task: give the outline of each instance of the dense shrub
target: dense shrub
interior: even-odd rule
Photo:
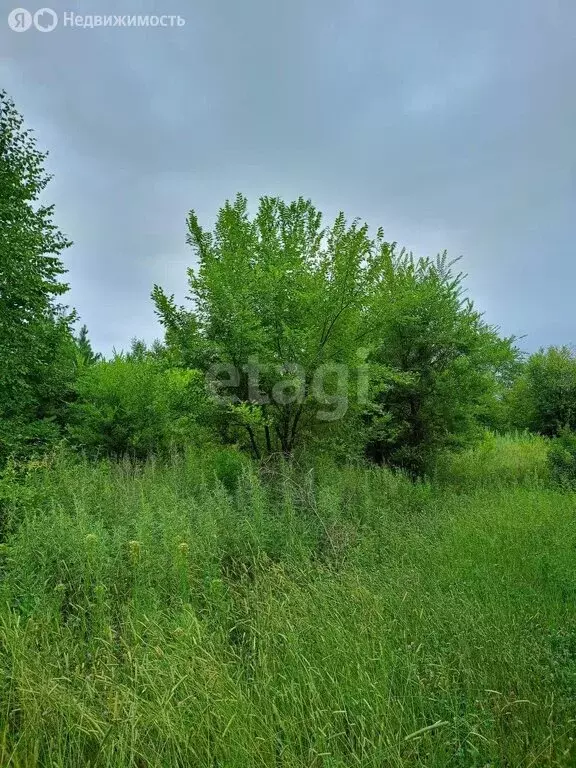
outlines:
[[[209,407],[202,374],[194,370],[164,369],[158,361],[151,358],[134,359],[119,356],[110,361],[99,362],[83,370],[77,383],[78,401],[70,407],[69,435],[72,442],[89,453],[109,455],[118,457],[127,454],[140,458],[184,447],[191,442],[206,439]]]
[[[546,350],[541,350],[529,357],[515,383],[506,397],[510,424],[515,427],[526,428],[547,436],[557,436],[563,429],[576,430],[576,357],[569,347],[551,347]]]
[[[548,460],[552,478],[561,485],[571,487],[576,486],[576,433],[569,430],[563,430],[557,438],[552,441],[548,453]]]
[[[463,274],[454,274],[445,254],[435,261],[427,259],[414,260],[411,255],[399,254],[384,271],[371,312],[380,322],[372,359],[394,373],[375,396],[382,415],[372,419],[373,437],[368,446],[369,455],[380,462],[405,469],[416,475],[429,471],[439,452],[447,448],[463,446],[482,436],[481,426],[489,412],[497,407],[498,382],[514,364],[517,354],[512,339],[502,339],[496,329],[486,324],[481,314],[463,294]]]

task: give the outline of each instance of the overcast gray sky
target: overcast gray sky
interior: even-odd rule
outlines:
[[[150,340],[161,335],[149,296],[155,281],[182,299],[192,255],[185,243],[185,216],[192,207],[209,226],[223,201],[241,191],[254,201],[263,194],[310,197],[329,218],[342,209],[350,218],[358,216],[419,255],[432,255],[446,248],[451,256],[462,256],[470,293],[489,320],[507,334],[528,335],[521,345],[530,350],[546,344],[576,344],[574,221],[576,217],[576,3],[572,0],[401,0],[282,0],[161,0],[50,2],[61,23],[50,33],[10,31],[6,17],[15,4],[8,0],[0,27],[0,81],[50,154],[49,168],[55,175],[48,196],[56,205],[57,223],[76,243],[65,255],[72,289],[69,299],[88,325],[95,348],[105,352],[128,346],[132,336]],[[88,14],[180,14],[187,23],[182,27],[77,29],[62,26],[64,11]],[[43,4],[22,3],[33,13]]]

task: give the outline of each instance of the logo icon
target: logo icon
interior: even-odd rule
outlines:
[[[23,8],[16,8],[11,11],[8,16],[8,24],[11,30],[18,32],[23,32],[28,30],[32,24],[32,14],[27,10]]]
[[[36,29],[41,32],[49,32],[55,29],[58,23],[58,17],[55,11],[50,8],[42,8],[34,14],[33,20]]]

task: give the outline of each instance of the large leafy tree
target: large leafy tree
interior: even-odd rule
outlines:
[[[435,260],[417,259],[403,251],[397,254],[392,253],[385,264],[378,290],[374,295],[371,313],[378,318],[379,335],[372,359],[398,372],[395,381],[382,389],[376,399],[377,406],[371,415],[372,435],[368,450],[372,458],[419,474],[426,470],[438,451],[447,447],[457,447],[474,437],[483,423],[489,420],[498,408],[502,382],[514,366],[518,356],[513,339],[502,339],[495,328],[486,324],[481,314],[463,292],[463,274],[454,274],[445,254]]]
[[[276,451],[290,454],[303,438],[341,437],[344,432],[368,443],[368,454],[376,460],[422,472],[437,449],[464,442],[496,404],[499,380],[517,356],[511,340],[502,340],[462,294],[462,275],[453,275],[445,256],[434,261],[414,258],[385,241],[381,229],[371,239],[366,226],[339,215],[331,226],[323,227],[320,213],[304,198],[288,204],[276,198],[263,198],[253,218],[249,217],[246,198],[240,197],[221,208],[213,234],[203,231],[193,211],[188,218],[189,238],[199,264],[188,272],[192,309],[181,308],[156,285],[153,295],[158,313],[165,327],[167,347],[176,364],[200,369],[227,382],[234,402],[227,401],[223,427],[235,437],[241,429],[256,456]]]
[[[198,260],[198,268],[188,270],[191,311],[178,306],[155,285],[153,296],[169,347],[177,351],[180,363],[210,372],[216,380],[227,379],[232,402],[227,405],[227,426],[243,431],[256,456],[279,451],[290,455],[302,435],[329,428],[350,410],[362,360],[361,349],[366,329],[366,297],[370,295],[377,281],[381,262],[390,248],[380,232],[371,240],[367,228],[356,221],[348,224],[341,213],[330,227],[322,227],[322,218],[311,202],[301,198],[291,203],[268,197],[262,198],[253,219],[248,215],[247,200],[239,195],[220,210],[213,234],[202,229],[193,210],[188,218],[188,240]]]
[[[71,244],[53,222],[53,207],[40,203],[40,196],[51,178],[44,170],[45,154],[37,149],[35,138],[24,126],[22,118],[4,91],[0,94],[0,458],[19,445],[43,439],[51,431],[50,424],[58,415],[74,369],[74,346],[70,330],[71,316],[57,301],[68,290],[61,278],[66,272],[59,255]]]

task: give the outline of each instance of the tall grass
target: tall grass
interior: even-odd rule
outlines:
[[[500,435],[487,431],[483,439],[479,444],[458,453],[447,453],[440,457],[435,470],[434,477],[435,481],[465,490],[474,487],[482,486],[487,488],[506,487],[513,485],[532,485],[537,487],[547,483],[549,473],[547,460],[550,441],[541,436],[528,433]]]
[[[305,471],[281,466],[261,472],[232,453],[216,451],[208,455],[197,452],[166,467],[86,462],[63,455],[19,473],[6,473],[1,486],[6,539],[0,555],[0,766],[217,766],[229,768],[260,766],[347,768],[351,766],[568,766],[576,764],[576,557],[575,497],[530,482],[490,487],[478,482],[464,494],[447,484],[415,484],[380,469],[336,467]]]

